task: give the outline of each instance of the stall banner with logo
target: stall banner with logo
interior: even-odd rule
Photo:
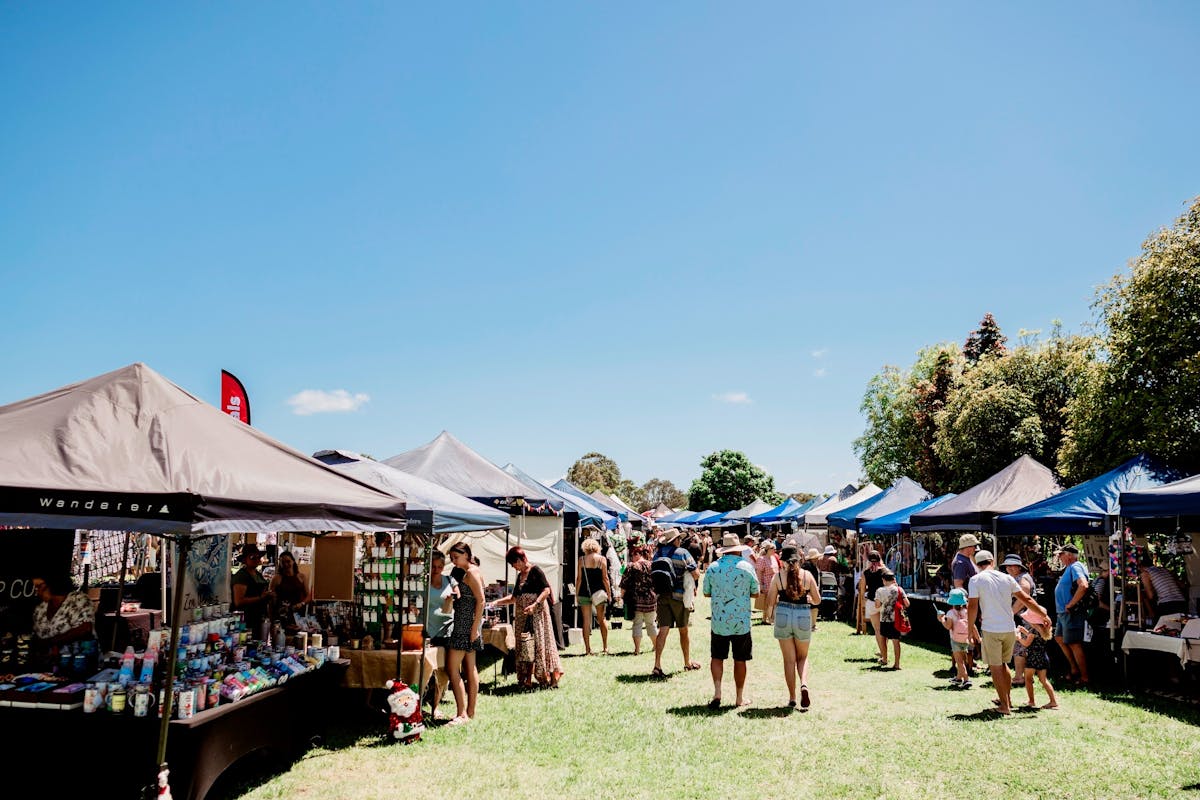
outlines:
[[[250,409],[247,392],[239,379],[226,370],[221,370],[221,411],[250,425]]]

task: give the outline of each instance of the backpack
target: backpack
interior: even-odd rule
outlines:
[[[669,553],[662,553],[652,560],[650,573],[654,591],[661,596],[669,596],[674,592],[675,574],[673,559]]]
[[[903,602],[904,596],[902,591],[897,588],[897,598],[894,604],[893,611],[894,620],[893,624],[897,632],[903,635],[910,633],[912,629],[911,622],[907,610],[904,606]]]

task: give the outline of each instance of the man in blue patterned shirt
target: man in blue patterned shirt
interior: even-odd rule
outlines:
[[[733,651],[736,705],[742,706],[748,703],[743,696],[748,661],[752,659],[751,614],[752,599],[761,591],[754,567],[742,557],[742,543],[735,534],[725,534],[719,560],[704,573],[703,594],[711,599],[711,628],[710,667],[714,688],[714,695],[708,706],[716,710],[720,705],[724,662]]]

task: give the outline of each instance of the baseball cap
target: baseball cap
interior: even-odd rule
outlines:
[[[1062,553],[1070,553],[1075,555],[1079,555],[1079,550],[1075,545],[1071,544],[1066,544],[1056,550],[1055,553],[1056,555]]]
[[[977,564],[994,561],[994,556],[990,551],[980,549],[975,554],[974,559]]]

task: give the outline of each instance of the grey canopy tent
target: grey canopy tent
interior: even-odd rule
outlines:
[[[912,515],[910,519],[910,530],[915,532],[946,530],[979,531],[993,531],[994,521],[997,516],[1014,511],[1063,491],[1050,470],[1028,455],[1022,455],[996,474],[951,499]]]
[[[385,464],[438,485],[483,504],[504,510],[510,517],[509,530],[472,537],[470,544],[486,577],[493,582],[500,575],[506,584],[509,566],[504,556],[513,540],[525,549],[531,563],[541,568],[553,586],[561,582],[562,542],[561,501],[548,497],[546,492],[535,490],[504,471],[449,433],[444,431],[428,444],[384,460]]]
[[[182,565],[194,537],[238,532],[297,531],[387,531],[404,527],[406,510],[403,500],[341,474],[199,400],[143,364],[139,363],[0,408],[0,525],[52,528],[93,528],[153,533],[177,541]],[[171,642],[178,642],[183,600],[183,569],[178,569],[171,621]],[[159,735],[157,762],[164,768],[173,693],[167,691]],[[168,659],[166,685],[173,683],[176,660]]]

